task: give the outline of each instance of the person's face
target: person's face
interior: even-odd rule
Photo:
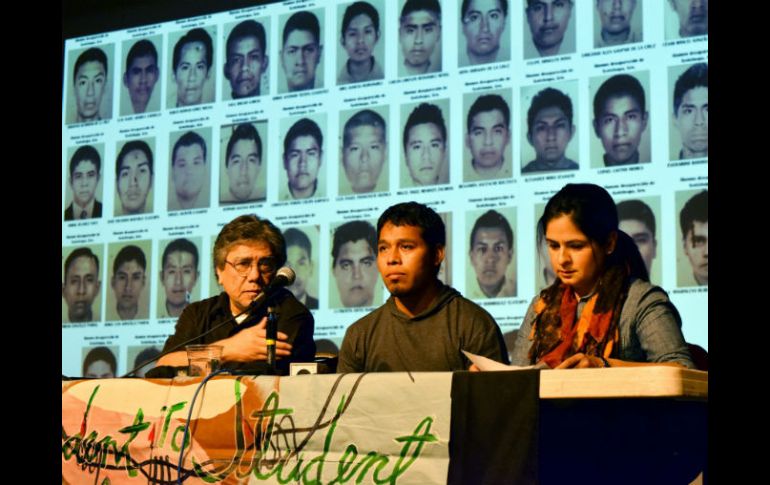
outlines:
[[[555,106],[551,106],[538,111],[533,119],[531,131],[528,135],[527,139],[533,147],[536,153],[537,161],[556,162],[563,158],[566,149],[574,134],[574,127],[561,109]]]
[[[321,57],[322,48],[315,37],[310,31],[302,30],[293,30],[288,36],[281,52],[281,60],[289,91],[308,89],[314,88],[316,70]]]
[[[501,111],[495,110],[479,112],[472,118],[470,132],[466,136],[466,143],[476,164],[485,168],[491,168],[502,164],[505,149],[510,141],[508,127]]]
[[[270,272],[261,272],[258,262],[265,259],[274,259],[275,257],[269,245],[262,241],[243,241],[232,246],[226,255],[224,267],[216,269],[218,280],[229,297],[232,313],[239,313],[247,308],[272,280],[275,274],[275,266]],[[251,264],[248,273],[242,277],[234,268],[238,263],[245,264]]]
[[[371,58],[373,49],[379,38],[379,32],[376,30],[370,17],[364,14],[359,14],[351,19],[342,39],[342,46],[346,51],[350,60],[354,62],[363,62],[367,61]]]
[[[708,221],[703,222],[693,221],[692,229],[688,232],[684,241],[684,251],[690,262],[696,280],[699,284],[708,285]]]
[[[137,261],[132,260],[121,264],[112,278],[111,285],[114,291],[117,302],[117,307],[119,311],[132,310],[137,308],[140,296],[146,280],[145,269],[141,267]]]
[[[602,113],[599,119],[594,121],[597,135],[601,140],[606,154],[610,160],[616,163],[624,163],[633,157],[636,153],[643,133],[647,125],[647,115],[633,97],[626,95],[616,97],[610,97],[606,102]]]
[[[381,228],[378,242],[377,257],[377,267],[388,290],[394,297],[403,297],[422,293],[436,278],[436,273],[444,258],[444,247],[439,247],[436,251],[432,251],[422,236],[422,231],[418,226],[405,225],[397,226],[389,222]]]
[[[352,190],[357,193],[371,192],[377,183],[387,156],[387,149],[384,142],[384,134],[382,128],[369,125],[362,125],[349,130],[349,144],[343,147],[343,165],[346,176],[351,185]]]
[[[115,376],[113,371],[110,366],[106,361],[102,360],[96,360],[90,364],[87,368],[85,377],[90,378],[97,378],[101,379],[108,378],[114,378]]]
[[[680,36],[685,37],[708,34],[708,0],[669,0],[673,8],[677,12],[680,23]]]
[[[545,236],[552,268],[563,284],[571,286],[581,297],[590,293],[595,287],[603,271],[607,252],[614,249],[614,241],[611,241],[609,248],[602,248],[597,243],[590,241],[584,233],[577,228],[570,217],[564,214],[548,221]]]
[[[526,8],[527,19],[532,35],[533,43],[540,49],[547,49],[556,47],[561,44],[571,16],[572,4],[571,0],[536,0],[531,5]]]
[[[72,261],[69,268],[63,286],[63,295],[68,307],[69,320],[73,322],[85,321],[91,313],[92,304],[100,289],[100,283],[98,275],[96,262],[91,257],[85,256],[81,256]]]
[[[177,86],[177,106],[186,106],[200,103],[202,99],[204,85],[209,76],[209,67],[206,62],[206,48],[202,41],[195,41],[184,44],[182,48],[179,62],[174,71],[174,75]]]
[[[689,90],[683,96],[682,101],[676,114],[675,123],[679,130],[684,150],[687,154],[698,155],[708,155],[708,88],[700,86]]]
[[[428,63],[436,45],[440,42],[441,27],[439,19],[431,12],[424,10],[420,10],[411,13],[402,18],[399,31],[399,38],[403,55],[406,64],[415,67],[423,66]]]
[[[619,229],[631,236],[638,248],[649,274],[651,270],[652,260],[656,257],[657,243],[655,236],[646,225],[642,221],[634,219],[627,219],[619,221]]]
[[[256,141],[251,139],[240,139],[234,144],[230,155],[227,161],[227,172],[229,183],[229,190],[236,200],[243,201],[248,201],[255,187],[257,178],[261,168],[261,161],[258,154]]]
[[[373,301],[373,292],[377,277],[377,273],[375,265],[375,253],[366,240],[362,239],[355,241],[350,241],[342,245],[338,254],[337,261],[333,268],[333,272],[342,304],[346,307],[352,307],[371,306]]]
[[[464,18],[462,20],[463,33],[466,39],[468,51],[479,56],[487,55],[497,51],[500,46],[500,38],[505,26],[506,17],[500,5],[500,0],[471,0]]]
[[[107,75],[103,64],[98,61],[90,61],[84,63],[79,67],[75,77],[75,97],[78,117],[78,121],[85,121],[98,119],[100,107],[106,83]]]
[[[186,251],[173,251],[167,255],[161,274],[161,282],[164,286],[167,302],[173,305],[182,305],[189,301],[188,295],[191,293],[197,281],[198,273],[194,256],[190,253]]]
[[[75,203],[82,207],[86,206],[94,197],[100,176],[99,171],[91,160],[83,160],[76,165],[71,175],[70,182]]]
[[[117,183],[118,193],[120,198],[124,213],[140,213],[144,210],[146,201],[152,182],[152,176],[149,161],[143,151],[138,149],[129,152],[123,157]]]
[[[513,256],[513,248],[509,245],[506,235],[503,230],[497,227],[479,227],[474,235],[470,256],[471,264],[475,271],[478,282],[482,289],[490,289],[499,288],[504,282],[505,274]]]
[[[287,172],[290,187],[295,191],[305,191],[311,189],[316,182],[321,163],[321,148],[314,137],[309,135],[295,137],[290,144],[288,152],[284,154],[284,166]]]
[[[412,179],[417,185],[429,185],[437,183],[445,158],[445,152],[446,146],[442,134],[437,125],[433,123],[423,123],[411,127],[408,133],[407,142],[405,149],[407,166]]]
[[[134,58],[129,68],[124,75],[124,84],[128,90],[132,105],[134,106],[137,113],[144,112],[152,94],[155,85],[158,79],[159,72],[155,58],[151,55],[147,55]]]
[[[261,77],[268,65],[268,57],[264,55],[258,39],[252,36],[237,38],[231,45],[227,53],[227,61],[225,67],[225,77],[229,79],[234,99],[258,95]]]
[[[619,34],[630,29],[630,23],[636,4],[636,0],[597,0],[597,9],[600,19],[603,31],[613,34]]]
[[[181,146],[177,149],[172,166],[172,176],[177,196],[181,200],[192,200],[201,192],[206,178],[206,163],[203,148],[197,143],[187,146]]]
[[[306,287],[312,276],[313,270],[312,263],[305,249],[297,245],[287,246],[287,265],[293,269],[296,277],[294,282],[288,289],[293,293],[295,297],[300,298],[306,294]]]

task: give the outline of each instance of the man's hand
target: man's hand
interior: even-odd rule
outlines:
[[[267,359],[266,327],[267,317],[263,317],[263,319],[255,326],[245,329],[230,337],[219,342],[218,343],[224,346],[223,355],[223,360],[229,362],[240,362],[263,361]],[[287,342],[288,336],[281,332],[277,332],[276,349],[276,360],[291,354],[292,345]]]

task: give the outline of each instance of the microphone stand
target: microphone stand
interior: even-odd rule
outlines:
[[[277,324],[277,316],[272,305],[268,307],[266,330],[267,359],[270,375],[277,375],[276,362],[276,356]]]

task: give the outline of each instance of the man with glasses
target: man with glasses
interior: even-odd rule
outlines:
[[[254,215],[243,215],[226,224],[218,235],[213,248],[214,268],[218,281],[225,291],[219,295],[187,306],[177,322],[174,334],[167,339],[163,351],[173,348],[192,338],[191,344],[214,344],[223,346],[222,360],[225,367],[233,369],[253,367],[255,362],[267,360],[266,324],[268,304],[249,309],[252,302],[265,290],[287,258],[285,242],[281,232],[268,219],[261,219]],[[313,360],[315,353],[313,337],[314,321],[312,315],[287,289],[276,289],[268,300],[278,317],[276,351],[279,372],[286,373],[290,362],[307,362]],[[183,348],[161,358],[157,365],[187,366],[186,354]],[[222,327],[202,336],[207,331],[229,320]]]

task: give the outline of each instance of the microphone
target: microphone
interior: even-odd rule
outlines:
[[[250,311],[252,311],[258,308],[265,303],[266,300],[279,288],[289,286],[294,283],[296,277],[295,273],[291,268],[284,266],[277,271],[275,276],[272,280],[252,302],[249,307]]]
[[[270,369],[275,371],[275,357],[277,334],[277,316],[272,307],[268,307],[268,312],[266,328],[266,339],[267,363]],[[270,283],[265,289],[257,298],[258,299],[263,295],[274,292],[278,288],[292,285],[296,278],[295,272],[290,267],[282,267],[277,271],[276,275]]]

